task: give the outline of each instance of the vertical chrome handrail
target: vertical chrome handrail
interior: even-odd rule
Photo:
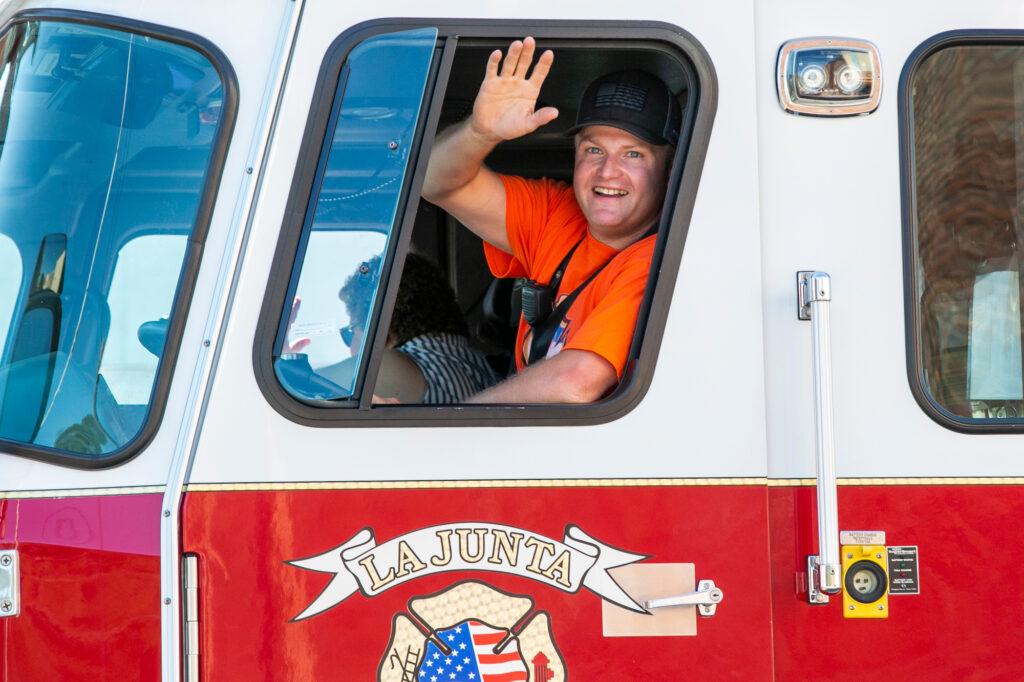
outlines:
[[[245,158],[245,172],[236,191],[233,210],[211,297],[203,331],[204,342],[196,358],[183,417],[168,472],[162,503],[160,525],[161,559],[161,682],[179,682],[182,678],[181,539],[180,517],[185,486],[212,390],[213,377],[217,367],[237,288],[244,256],[255,216],[256,204],[264,178],[264,166],[278,122],[278,117],[304,6],[305,0],[281,0],[280,26],[272,58],[269,63],[263,91]]]
[[[831,299],[831,281],[828,273],[813,271],[798,272],[798,292],[799,318],[812,321],[812,360],[815,406],[816,481],[818,538],[818,555],[808,558],[809,597],[812,603],[828,603],[825,595],[839,592],[841,585],[841,572],[839,545],[837,491],[833,421],[831,353],[829,306]]]

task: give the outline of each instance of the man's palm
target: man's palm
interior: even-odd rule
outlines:
[[[473,130],[482,135],[503,140],[509,140],[526,135],[557,117],[558,111],[551,106],[535,110],[540,90],[553,62],[553,53],[549,50],[544,52],[538,60],[530,77],[525,77],[532,63],[535,46],[534,39],[528,37],[521,44],[518,40],[510,46],[499,74],[499,65],[502,55],[499,50],[492,53],[487,63],[485,78],[475,101],[472,120]]]

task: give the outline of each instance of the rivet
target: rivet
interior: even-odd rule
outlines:
[[[388,143],[388,146],[389,150],[394,151],[398,149],[399,145],[398,141],[393,140]]]
[[[848,559],[852,559],[854,555],[852,554],[854,553],[847,553],[847,555],[846,555]]]
[[[246,168],[246,173],[248,174],[252,174],[253,170],[253,166],[252,168],[251,166]]]
[[[882,554],[880,553],[876,553],[875,556],[876,559],[880,559],[882,558]]]
[[[10,555],[5,555],[1,557],[0,558],[0,565],[7,566],[9,566],[12,562]]]
[[[880,611],[884,611],[885,608],[884,605],[879,604],[877,608]]]
[[[170,510],[164,510],[163,515],[166,518],[171,516],[171,514]]]
[[[852,611],[855,610],[855,605],[852,604],[848,606],[848,610]]]
[[[211,343],[209,339],[207,339],[203,341],[203,345],[204,347],[208,347],[212,344]]]
[[[170,605],[172,601],[170,597],[165,597],[163,601],[164,604],[166,605]]]
[[[0,610],[7,612],[11,611],[13,608],[13,603],[9,600],[4,599],[0,604]]]

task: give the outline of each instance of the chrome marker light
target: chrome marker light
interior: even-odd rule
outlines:
[[[865,41],[835,37],[831,38],[807,38],[788,41],[780,49],[777,66],[777,85],[780,102],[785,110],[792,113],[819,116],[846,116],[870,113],[876,109],[880,100],[882,80],[879,55],[874,45]]]

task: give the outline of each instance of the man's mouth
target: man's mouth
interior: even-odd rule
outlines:
[[[625,196],[629,193],[627,190],[603,187],[598,186],[593,188],[594,192],[599,195],[612,197],[621,196]]]

